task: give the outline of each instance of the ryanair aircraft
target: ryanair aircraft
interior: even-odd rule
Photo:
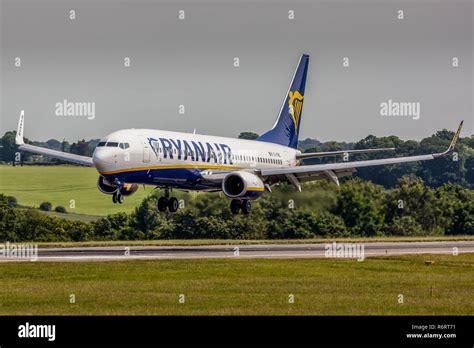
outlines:
[[[361,167],[430,160],[447,155],[453,151],[462,127],[461,123],[448,149],[442,153],[406,157],[312,165],[298,165],[301,160],[310,158],[391,150],[391,148],[355,150],[313,153],[302,153],[297,148],[305,91],[305,85],[309,61],[309,56],[304,54],[301,57],[275,124],[271,129],[255,140],[248,140],[148,129],[127,129],[114,132],[101,139],[93,154],[93,158],[43,148],[24,143],[23,135],[24,121],[24,111],[20,116],[16,138],[20,150],[36,153],[87,166],[94,166],[99,174],[97,185],[100,191],[111,196],[114,203],[123,203],[124,197],[136,192],[140,184],[155,186],[164,190],[164,195],[158,201],[158,210],[174,212],[178,210],[178,200],[170,195],[171,189],[205,191],[209,192],[222,191],[231,201],[230,207],[233,214],[248,214],[251,209],[251,201],[262,195],[266,189],[271,193],[271,187],[280,183],[290,183],[301,192],[301,182],[324,179],[329,180],[339,185],[339,178],[350,175]]]

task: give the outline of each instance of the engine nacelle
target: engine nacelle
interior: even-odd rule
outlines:
[[[102,176],[99,176],[97,184],[97,186],[100,192],[111,195],[117,191],[117,187],[113,185],[110,181]],[[132,184],[124,183],[123,187],[121,188],[120,193],[124,196],[129,196],[134,193],[138,190],[138,185],[136,184]]]
[[[111,195],[118,190],[117,189],[117,188],[110,183],[107,179],[102,176],[100,176],[98,177],[97,186],[100,192]]]
[[[222,184],[222,189],[225,195],[230,198],[255,199],[262,195],[264,191],[264,184],[260,177],[252,173],[244,171],[237,171],[227,174],[224,178]]]
[[[132,184],[124,183],[124,184],[121,190],[121,194],[124,196],[129,196],[136,192],[138,189],[138,184]]]

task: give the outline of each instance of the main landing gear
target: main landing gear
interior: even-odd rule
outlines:
[[[243,214],[247,215],[250,213],[251,209],[251,201],[247,199],[242,200],[238,199],[233,199],[230,206],[231,212],[234,214],[238,214],[241,210]]]
[[[170,195],[170,191],[167,187],[165,190],[165,196],[160,197],[158,200],[158,210],[163,213],[167,209],[172,213],[176,212],[179,208],[179,203],[176,197],[169,197]]]

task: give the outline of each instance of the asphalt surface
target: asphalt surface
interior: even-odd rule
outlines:
[[[101,261],[149,259],[196,259],[219,258],[322,258],[326,257],[363,259],[368,257],[413,254],[444,254],[465,253],[474,253],[474,241],[444,241],[442,242],[392,242],[362,243],[278,244],[246,245],[187,246],[101,247],[46,248],[39,248],[34,261]],[[4,255],[0,255],[0,262],[11,261],[31,261],[31,258],[21,258]]]

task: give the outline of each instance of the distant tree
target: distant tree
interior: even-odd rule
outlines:
[[[458,206],[453,215],[453,224],[447,234],[468,235],[474,235],[474,200],[471,200],[462,204]]]
[[[322,144],[319,140],[310,138],[305,138],[307,139],[299,140],[298,145],[299,148],[304,151],[309,152],[315,152],[313,151],[308,151],[308,149],[313,148],[317,148]]]
[[[61,142],[55,139],[49,139],[46,143],[49,149],[50,148],[56,150],[61,150]]]
[[[466,181],[473,187],[474,187],[474,154],[472,155],[466,159],[465,163],[465,167],[466,171],[465,176]]]
[[[15,142],[16,132],[17,131],[8,131],[2,136],[1,141],[0,156],[3,161],[10,162],[15,165],[15,155],[18,150],[18,147]]]
[[[46,211],[51,211],[52,207],[52,204],[49,202],[42,202],[39,207],[41,210]]]
[[[79,221],[71,221],[63,219],[65,225],[64,229],[68,232],[68,238],[73,241],[87,241],[93,239],[93,229],[92,224]]]
[[[54,210],[56,211],[54,212],[63,213],[67,213],[66,209],[62,206],[56,206]]]
[[[364,182],[359,179],[353,179],[342,185],[337,201],[337,205],[335,209],[335,213],[340,216],[353,235],[364,236],[373,236],[381,234],[384,220],[384,215],[380,208],[380,201],[383,196],[382,188],[369,182]]]
[[[70,151],[70,152],[78,155],[87,156],[91,156],[93,151],[94,150],[89,147],[89,142],[83,139],[75,143],[71,144]]]
[[[424,233],[443,234],[451,224],[453,211],[459,201],[464,199],[464,189],[457,185],[446,185],[435,190],[424,184],[420,178],[406,177],[399,179],[399,183],[395,188],[386,194],[383,209],[385,213],[386,224],[390,225],[394,223],[399,225],[407,221],[399,220],[403,217],[409,216],[418,224],[422,227]]]
[[[6,196],[7,203],[9,206],[13,206],[14,207],[18,205],[17,200],[15,197],[11,196]]]
[[[424,234],[423,228],[413,217],[409,216],[402,216],[400,217],[395,217],[389,225],[385,229],[386,234],[397,236],[415,236]]]

